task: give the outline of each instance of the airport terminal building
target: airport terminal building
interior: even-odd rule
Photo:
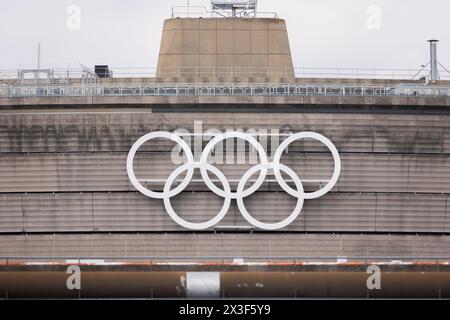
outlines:
[[[427,79],[299,76],[293,66],[286,22],[274,14],[257,14],[250,0],[242,8],[239,1],[215,1],[214,13],[200,17],[185,17],[180,10],[164,22],[158,65],[154,77],[123,76],[104,66],[58,76],[54,70],[21,70],[15,76],[0,78],[0,297],[80,297],[87,298],[122,297],[156,298],[173,297],[281,297],[286,298],[331,297],[450,297],[450,81],[431,75]],[[73,265],[81,268],[82,289],[73,291],[66,287],[67,267]],[[367,287],[368,267],[378,266],[383,274],[381,290]]]

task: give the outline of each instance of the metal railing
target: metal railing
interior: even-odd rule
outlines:
[[[130,78],[135,78],[154,79],[161,78],[165,79],[170,78],[188,78],[193,80],[193,82],[201,82],[203,78],[207,78],[211,82],[222,79],[245,78],[270,78],[274,79],[281,78],[318,78],[347,79],[371,79],[394,80],[417,80],[421,78],[427,78],[428,74],[428,70],[408,69],[388,69],[366,68],[320,68],[298,67],[293,69],[290,67],[191,67],[169,68],[143,67],[121,68],[123,67],[111,67],[109,68],[115,79]],[[55,68],[51,70],[55,81],[62,80],[70,82],[76,80],[80,80],[85,76],[86,68]],[[0,70],[0,85],[4,80],[19,82],[20,78],[21,70]],[[440,70],[441,80],[450,80],[450,74],[445,70]],[[31,82],[33,78],[21,79],[26,82]]]
[[[0,86],[0,97],[6,98],[23,97],[72,97],[95,96],[215,96],[312,96],[349,97],[377,97],[381,96],[410,97],[450,97],[450,86],[432,86],[403,84],[397,85],[361,85],[339,84],[325,84],[321,83],[313,84],[142,84],[129,84],[125,83],[115,84],[69,84],[58,84],[45,85],[36,84],[30,85],[18,85]]]
[[[424,79],[428,80],[429,74],[429,70],[421,69],[422,70],[412,69],[400,69],[366,68],[314,68],[300,67],[294,69],[296,78],[328,78],[351,79],[374,79],[407,80],[413,80]],[[447,70],[441,69],[440,72],[442,80],[450,80],[450,74]]]
[[[204,6],[172,6],[172,18],[230,18],[234,17],[230,15],[226,15],[216,10],[210,10]],[[253,17],[255,13],[258,18],[273,18],[278,19],[279,17],[276,12],[261,12],[257,11],[248,17]],[[244,15],[239,15],[239,17],[247,17]]]

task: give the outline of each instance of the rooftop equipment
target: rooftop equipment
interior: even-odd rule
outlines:
[[[212,8],[213,12],[225,17],[229,17],[233,18],[240,17],[256,17],[257,5],[257,0],[211,0]]]
[[[440,41],[436,39],[431,39],[427,41],[430,43],[430,58],[429,62],[425,65],[422,65],[422,69],[414,75],[413,79],[414,79],[423,71],[429,66],[430,70],[427,77],[427,82],[429,85],[429,83],[433,84],[440,80],[441,79],[439,71],[439,67],[440,67],[447,72],[450,73],[450,71],[443,66],[439,61],[437,55],[437,43]]]
[[[108,65],[96,65],[95,68],[95,74],[100,78],[111,78],[111,73],[109,69]]]

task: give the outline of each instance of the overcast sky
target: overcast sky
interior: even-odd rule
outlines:
[[[259,11],[275,11],[287,21],[294,63],[298,67],[401,68],[418,68],[429,60],[427,38],[439,38],[439,61],[450,69],[450,0],[259,0]],[[37,40],[42,41],[42,67],[77,67],[79,62],[90,67],[96,64],[107,64],[113,67],[154,67],[157,62],[163,20],[170,17],[172,5],[186,5],[187,0],[0,0],[0,69],[36,67]],[[75,28],[74,20],[69,20],[72,30],[68,26],[68,19],[72,17],[67,11],[72,4],[78,6],[81,11],[80,29]],[[191,5],[209,5],[210,0],[191,0]]]

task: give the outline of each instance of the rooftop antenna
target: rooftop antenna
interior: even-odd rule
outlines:
[[[430,81],[435,82],[441,79],[440,78],[438,67],[439,61],[438,63],[437,54],[437,43],[440,41],[435,39],[431,39],[427,41],[430,43],[430,63],[429,61],[430,67],[430,71],[429,78],[430,76]]]
[[[212,8],[213,12],[221,16],[234,18],[241,17],[256,17],[257,3],[258,0],[211,0]]]
[[[414,79],[424,70],[429,66],[430,66],[430,71],[428,75],[428,83],[435,83],[440,80],[439,66],[447,72],[450,73],[450,71],[445,68],[439,61],[437,55],[437,43],[440,41],[436,39],[431,39],[427,41],[430,43],[430,58],[429,62],[425,65],[422,65],[422,69],[421,69],[416,73],[412,79]]]
[[[40,70],[41,62],[41,44],[42,43],[38,42],[37,55],[37,69]]]

